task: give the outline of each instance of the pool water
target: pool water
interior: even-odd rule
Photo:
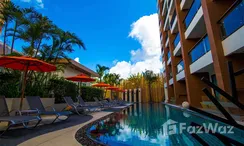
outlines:
[[[221,146],[226,144],[226,139],[230,139],[230,141],[234,141],[235,145],[240,145],[244,143],[244,131],[236,128],[230,129],[232,128],[228,125],[200,115],[193,112],[180,109],[167,105],[162,104],[136,104],[128,108],[121,112],[117,113],[95,125],[88,129],[87,132],[88,136],[99,143],[115,146],[131,146],[129,145],[138,146],[176,146],[180,145],[185,146],[199,146],[208,144],[209,145]],[[227,128],[225,133],[224,129],[216,130],[223,137],[219,137],[215,135],[204,132],[199,132],[200,128],[195,126],[196,130],[195,131],[190,128],[187,130],[188,127],[192,125],[192,123],[200,125],[215,124],[219,126],[223,126]],[[187,128],[185,129],[180,128],[180,123],[183,123],[182,126]],[[230,131],[230,133],[226,132]]]

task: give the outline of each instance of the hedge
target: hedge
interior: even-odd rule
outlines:
[[[20,94],[19,91],[20,86],[19,85],[20,73],[16,72],[15,72],[11,74],[12,73],[6,73],[0,72],[0,95],[3,95],[9,98],[14,98],[19,97]]]
[[[49,85],[48,90],[52,92],[53,92],[55,99],[55,103],[65,103],[64,99],[63,98],[63,97],[68,96],[70,96],[74,101],[78,100],[76,98],[78,95],[78,89],[76,84],[72,82],[68,81],[64,79],[52,79],[49,81]]]
[[[102,98],[104,93],[104,91],[102,89],[90,87],[88,86],[82,86],[81,89],[81,95],[84,101],[85,100],[87,102],[94,101],[93,97],[95,97]]]
[[[64,96],[70,96],[75,101],[77,101],[76,97],[78,96],[78,87],[76,83],[69,81],[68,81],[63,78],[54,78],[56,79],[51,79],[46,83],[40,83],[34,82],[37,84],[33,84],[29,81],[26,86],[25,95],[32,96],[48,97],[51,98],[52,96],[55,97],[55,103],[66,103],[63,99]],[[8,73],[4,73],[0,72],[0,95],[4,95],[8,98],[19,98],[21,89],[20,83],[20,79],[21,77],[20,72]],[[86,86],[82,86],[81,88],[81,92],[82,98],[86,101],[93,101],[93,97],[103,98],[103,93],[104,93],[102,89],[95,88]]]

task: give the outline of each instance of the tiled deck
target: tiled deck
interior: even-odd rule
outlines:
[[[121,108],[119,109],[110,109],[106,111],[97,112],[87,116],[83,116],[73,115],[66,121],[62,122],[58,122],[54,124],[47,125],[43,125],[31,130],[25,129],[20,129],[12,130],[6,133],[6,136],[9,138],[4,139],[0,139],[0,145],[3,146],[17,146],[15,145],[24,146],[51,146],[49,145],[56,146],[78,146],[82,144],[78,143],[75,137],[76,132],[82,127],[87,124],[110,114],[114,112],[112,111],[117,111],[121,110]]]

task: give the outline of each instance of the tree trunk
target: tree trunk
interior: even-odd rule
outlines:
[[[40,44],[41,46],[42,39],[41,39],[38,44],[36,52],[34,57],[36,57],[40,49]]]
[[[13,53],[14,45],[15,40],[15,36],[18,24],[17,21],[15,24],[14,31],[12,39],[11,49],[11,53]]]
[[[6,20],[5,24],[4,37],[3,50],[3,56],[5,56],[5,52],[6,40],[7,36],[5,35],[7,34],[8,22]]]

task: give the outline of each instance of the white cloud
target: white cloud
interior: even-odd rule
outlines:
[[[80,57],[76,57],[74,60],[79,63],[80,63],[79,58]]]
[[[31,2],[35,4],[35,6],[36,4],[38,8],[44,8],[44,5],[43,0],[20,0],[23,2],[30,3]]]
[[[114,60],[113,63],[114,66],[118,61],[119,60]]]
[[[144,16],[139,19],[131,25],[131,31],[128,36],[136,40],[141,44],[141,48],[133,50],[130,51],[131,58],[130,61],[119,61],[115,66],[110,69],[110,73],[115,73],[120,74],[122,78],[127,78],[132,74],[140,73],[146,70],[146,69],[154,71],[155,73],[159,73],[162,68],[162,64],[160,60],[161,51],[160,46],[160,39],[158,21],[158,16],[157,14],[153,14],[148,16]]]

